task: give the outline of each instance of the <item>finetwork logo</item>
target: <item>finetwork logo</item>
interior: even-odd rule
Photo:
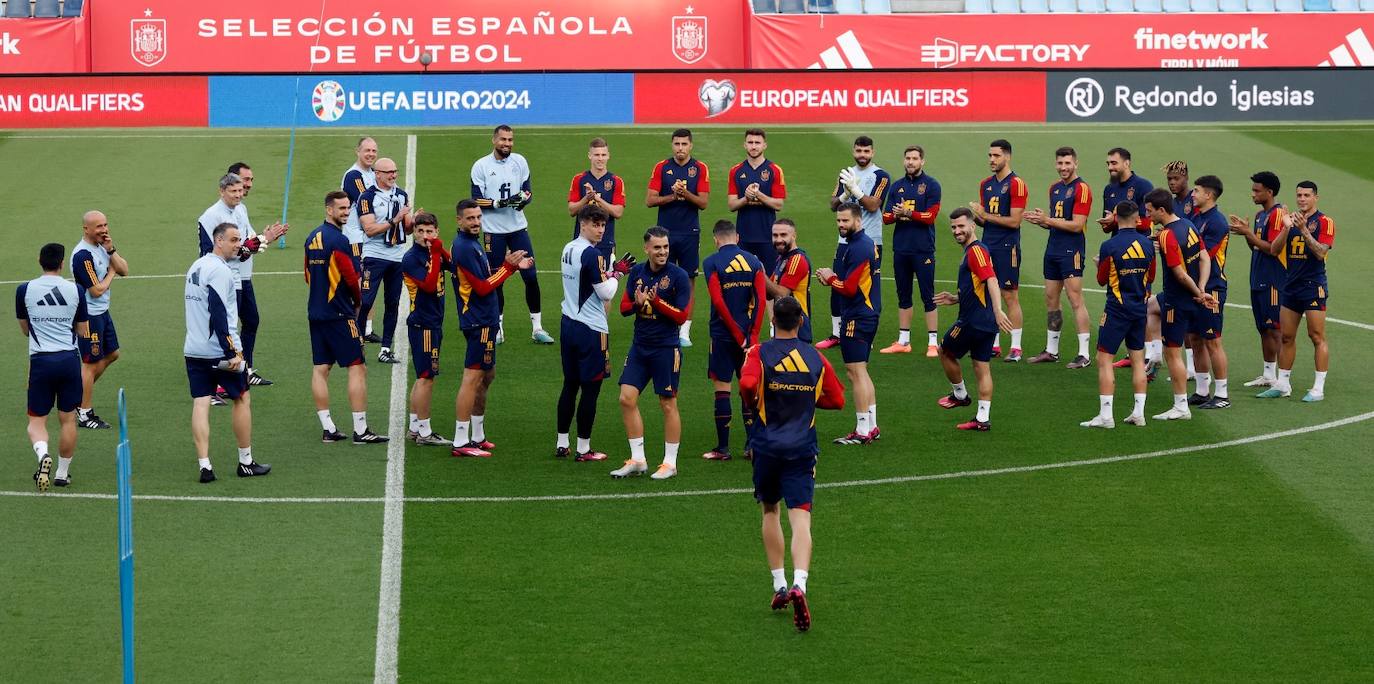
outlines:
[[[1089,77],[1081,77],[1069,83],[1065,91],[1065,104],[1071,113],[1079,117],[1087,118],[1092,116],[1100,110],[1105,100],[1104,92],[1098,81]]]
[[[1331,66],[1348,67],[1358,66],[1365,67],[1374,66],[1374,48],[1362,29],[1357,29],[1345,36],[1345,42],[1329,51],[1329,60],[1322,61],[1318,66],[1327,67]]]
[[[345,92],[342,86],[336,81],[328,80],[317,83],[312,93],[311,103],[314,114],[320,121],[328,123],[339,120],[347,110]]]
[[[938,68],[948,68],[957,66],[966,62],[976,64],[1018,64],[1073,63],[1082,62],[1090,45],[1084,44],[963,44],[947,39],[935,37],[933,43],[921,46],[921,60]]]
[[[872,69],[872,64],[853,31],[849,30],[840,35],[836,39],[836,45],[828,48],[820,53],[820,61],[809,65],[807,69]]]

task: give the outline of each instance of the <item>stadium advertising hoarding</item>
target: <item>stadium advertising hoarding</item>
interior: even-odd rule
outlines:
[[[1047,79],[1047,113],[1049,121],[1168,121],[1223,122],[1246,121],[1308,121],[1368,119],[1374,108],[1374,73],[1362,70],[1307,70],[1168,72],[1051,72]]]
[[[634,122],[639,123],[757,123],[1045,121],[1044,72],[859,73],[824,73],[701,72],[636,74],[634,93]]]
[[[867,16],[757,15],[751,20],[750,69],[1005,69],[1009,68],[1092,69],[1198,69],[1263,67],[1374,66],[1374,13],[1309,13],[1145,14],[964,14]]]
[[[206,126],[208,101],[206,76],[166,76],[135,78],[77,76],[73,77],[20,77],[0,79],[0,128],[16,128]]]
[[[0,74],[83,73],[89,71],[89,55],[84,18],[64,19],[32,19],[0,21]]]
[[[492,125],[497,122],[513,124],[628,124],[632,122],[633,76],[629,74],[564,73],[560,74],[512,74],[497,76],[470,74],[420,74],[297,76],[210,76],[210,126],[215,127],[282,127],[294,125],[311,127]]]
[[[642,69],[744,68],[748,8],[742,0],[705,0],[657,2],[638,0],[606,0],[596,3],[553,3],[530,0],[478,3],[455,0],[406,0],[382,4],[360,0],[331,0],[323,5],[275,0],[241,0],[231,3],[208,3],[179,0],[100,0],[92,19],[92,66],[96,72],[374,72],[421,71],[421,55],[429,55],[433,71],[581,70],[594,71],[623,67]]]

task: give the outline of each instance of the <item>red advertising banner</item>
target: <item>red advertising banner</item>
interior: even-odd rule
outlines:
[[[0,20],[0,74],[81,73],[89,70],[89,55],[85,18],[47,19]]]
[[[1043,72],[863,73],[831,73],[817,71],[798,73],[652,73],[635,75],[634,114],[635,123],[745,123],[940,122],[963,121],[1045,121],[1045,76]]]
[[[684,0],[678,1],[610,0],[594,3],[567,3],[515,0],[484,4],[458,0],[409,0],[380,4],[367,0],[332,0],[323,4],[266,0],[208,3],[179,0],[101,0],[92,13],[92,65],[95,72],[333,72],[570,70],[744,68],[748,7],[742,0]]]
[[[141,78],[82,77],[58,78],[21,77],[0,79],[0,128],[123,127],[172,126],[206,126],[208,122],[208,79],[202,76],[170,77],[162,76]]]
[[[944,68],[981,69],[1031,68],[1116,69],[1130,68],[1175,69],[1342,66],[1374,66],[1374,13],[1310,13],[1135,14],[938,14],[874,16],[758,15],[751,20],[751,69],[937,69]]]

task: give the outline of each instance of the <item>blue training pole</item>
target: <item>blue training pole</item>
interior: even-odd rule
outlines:
[[[134,564],[132,540],[131,483],[131,454],[127,423],[127,406],[124,388],[118,391],[118,416],[120,440],[116,450],[118,493],[118,547],[123,663],[123,681],[127,684],[134,683]]]
[[[300,98],[299,85],[301,80],[298,75],[294,89],[292,122],[289,139],[288,156],[285,175],[285,182],[281,223],[287,224],[287,212],[289,204],[289,195],[291,184],[295,144],[297,115]],[[279,238],[278,245],[280,250],[286,248],[286,239],[284,235]]]

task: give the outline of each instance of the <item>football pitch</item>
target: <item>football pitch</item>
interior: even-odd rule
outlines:
[[[102,209],[132,273],[111,288],[122,354],[97,387],[95,409],[111,420],[118,387],[127,388],[133,460],[138,675],[150,681],[563,680],[1085,680],[1366,680],[1374,678],[1374,399],[1374,302],[1363,289],[1374,255],[1366,224],[1374,124],[1252,126],[986,125],[769,128],[767,156],[786,170],[786,208],[815,264],[829,265],[836,234],[827,199],[856,134],[872,135],[878,164],[898,177],[903,147],[920,143],[944,193],[942,213],[976,199],[990,139],[1008,137],[1035,208],[1045,206],[1057,146],[1075,146],[1099,214],[1107,148],[1129,147],[1136,171],[1162,186],[1162,164],[1176,158],[1225,182],[1221,211],[1252,217],[1249,174],[1268,168],[1283,178],[1282,201],[1291,205],[1296,181],[1314,179],[1338,233],[1329,266],[1331,372],[1322,404],[1297,401],[1313,379],[1311,345],[1300,332],[1292,400],[1258,401],[1240,384],[1260,373],[1259,343],[1247,307],[1226,309],[1232,409],[1194,412],[1192,421],[1096,431],[1077,427],[1097,411],[1096,371],[995,363],[991,433],[956,432],[973,410],[944,411],[934,402],[949,389],[936,358],[872,355],[883,440],[860,448],[828,444],[854,426],[853,410],[822,412],[810,592],[815,627],[803,635],[766,607],[771,591],[747,461],[701,461],[716,440],[705,360],[709,298],[699,282],[679,398],[684,428],[678,477],[662,482],[607,477],[628,453],[612,380],[602,392],[593,446],[612,457],[602,464],[554,460],[554,412],[561,380],[557,348],[530,344],[520,281],[508,282],[508,317],[486,418],[494,459],[453,459],[446,448],[322,445],[312,402],[301,246],[365,132],[413,178],[416,203],[439,214],[444,242],[454,237],[453,203],[468,194],[470,163],[491,150],[488,129],[298,132],[286,249],[256,255],[255,285],[262,316],[256,366],[277,384],[253,390],[254,457],[274,467],[269,478],[236,479],[228,410],[212,412],[211,454],[222,478],[200,485],[189,432],[181,276],[197,256],[196,217],[218,198],[216,182],[230,162],[246,160],[256,172],[249,213],[258,230],[281,217],[288,132],[173,130],[0,133],[6,199],[0,301],[11,302],[17,283],[35,277],[41,243],[77,244],[84,210]],[[0,680],[111,681],[120,674],[113,431],[81,431],[69,488],[35,496],[24,414],[25,344],[13,326],[0,361],[0,444]],[[634,250],[656,214],[642,205],[649,170],[670,152],[667,127],[516,128],[516,148],[532,165],[534,202],[527,210],[541,274],[545,328],[558,334],[557,254],[572,233],[565,198],[593,135],[609,139],[612,169],[626,180],[628,210],[617,226],[618,251]],[[725,216],[726,171],[743,157],[741,128],[698,128],[694,155],[711,166],[712,198],[702,228]],[[403,433],[411,367],[379,365],[369,344],[369,424]],[[1024,224],[1023,302],[1028,356],[1043,348],[1042,230]],[[449,437],[463,351],[450,294],[446,342],[434,402],[434,429]],[[1232,302],[1244,305],[1250,253],[1237,237],[1226,261]],[[952,289],[959,249],[941,218],[937,235],[939,289]],[[650,397],[641,402],[651,465],[662,459],[661,414]],[[886,279],[877,348],[896,339],[896,292]],[[631,325],[618,315],[610,323],[613,369],[624,361]],[[343,372],[331,375],[334,417],[348,422]],[[1169,407],[1165,373],[1150,388],[1147,414]],[[828,327],[825,292],[813,297],[818,335]],[[1094,285],[1086,299],[1095,325],[1105,300]],[[1104,237],[1089,225],[1089,255]],[[956,312],[941,308],[942,331]]]

